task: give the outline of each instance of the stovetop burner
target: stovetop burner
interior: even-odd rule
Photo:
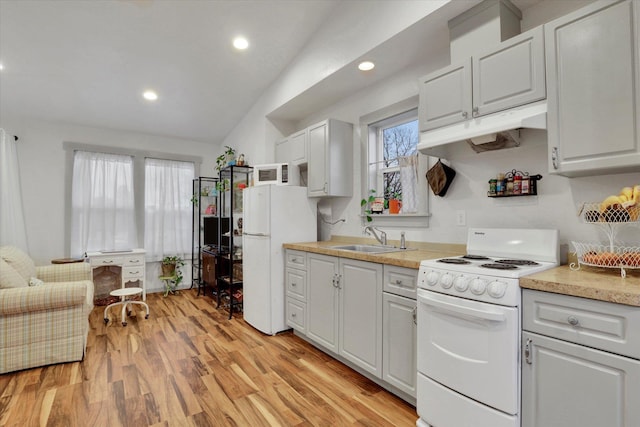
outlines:
[[[497,260],[495,261],[496,263],[512,265],[521,266],[532,266],[539,265],[539,263],[534,261],[528,260],[506,259],[500,259],[502,260]]]
[[[473,260],[489,260],[490,258],[485,256],[468,254],[461,257],[462,258]]]
[[[442,258],[444,259],[439,259],[438,262],[449,264],[470,264],[470,262],[466,260],[459,258]]]
[[[510,270],[517,269],[519,268],[515,265],[511,264],[507,264],[501,263],[503,264],[495,263],[488,263],[484,264],[479,265],[484,268],[494,269],[499,270]]]

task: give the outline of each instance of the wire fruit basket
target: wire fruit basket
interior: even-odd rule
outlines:
[[[585,203],[580,210],[579,215],[585,223],[597,225],[602,229],[608,239],[608,243],[593,243],[572,241],[578,262],[570,264],[571,270],[579,270],[581,265],[620,269],[622,278],[626,277],[626,269],[640,269],[640,246],[628,246],[616,244],[618,232],[625,226],[640,226],[640,205],[636,205],[625,208],[621,207],[607,207],[603,209],[601,203]]]

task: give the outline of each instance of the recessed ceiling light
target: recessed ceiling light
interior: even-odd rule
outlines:
[[[158,96],[156,92],[151,90],[148,90],[143,93],[143,97],[147,100],[152,101],[154,101],[158,99]]]
[[[0,71],[4,70],[4,65],[0,63]]]
[[[240,50],[244,50],[248,48],[249,44],[249,43],[247,39],[243,37],[236,37],[233,41],[233,45],[236,49]]]
[[[367,71],[372,70],[375,66],[375,64],[373,62],[369,61],[362,61],[358,66],[358,68],[362,71]]]

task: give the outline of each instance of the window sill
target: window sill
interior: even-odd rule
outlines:
[[[367,215],[361,214],[360,217],[365,225],[370,224],[374,225],[387,226],[418,227],[423,228],[428,226],[428,218],[432,215],[429,213],[418,213],[416,214],[377,214]],[[372,222],[367,222],[366,218],[368,216],[372,217]]]

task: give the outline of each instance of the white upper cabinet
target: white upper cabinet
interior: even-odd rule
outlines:
[[[296,165],[302,165],[307,163],[307,129],[297,132],[282,140],[276,143],[275,159],[276,163],[288,163]]]
[[[347,197],[353,196],[353,181],[352,177],[353,165],[353,126],[349,123],[329,119],[309,127],[307,144],[308,152],[308,197],[326,197],[330,196]]]
[[[537,101],[546,98],[543,27],[537,27],[531,30],[513,37],[488,50],[478,53],[462,63],[454,64],[424,77],[420,81],[420,99],[419,109],[420,131],[425,131]]]
[[[579,176],[640,171],[640,45],[639,40],[640,2],[629,0],[615,2],[599,1],[545,25],[547,79],[548,83],[548,121],[549,169],[551,173],[569,176]]]

